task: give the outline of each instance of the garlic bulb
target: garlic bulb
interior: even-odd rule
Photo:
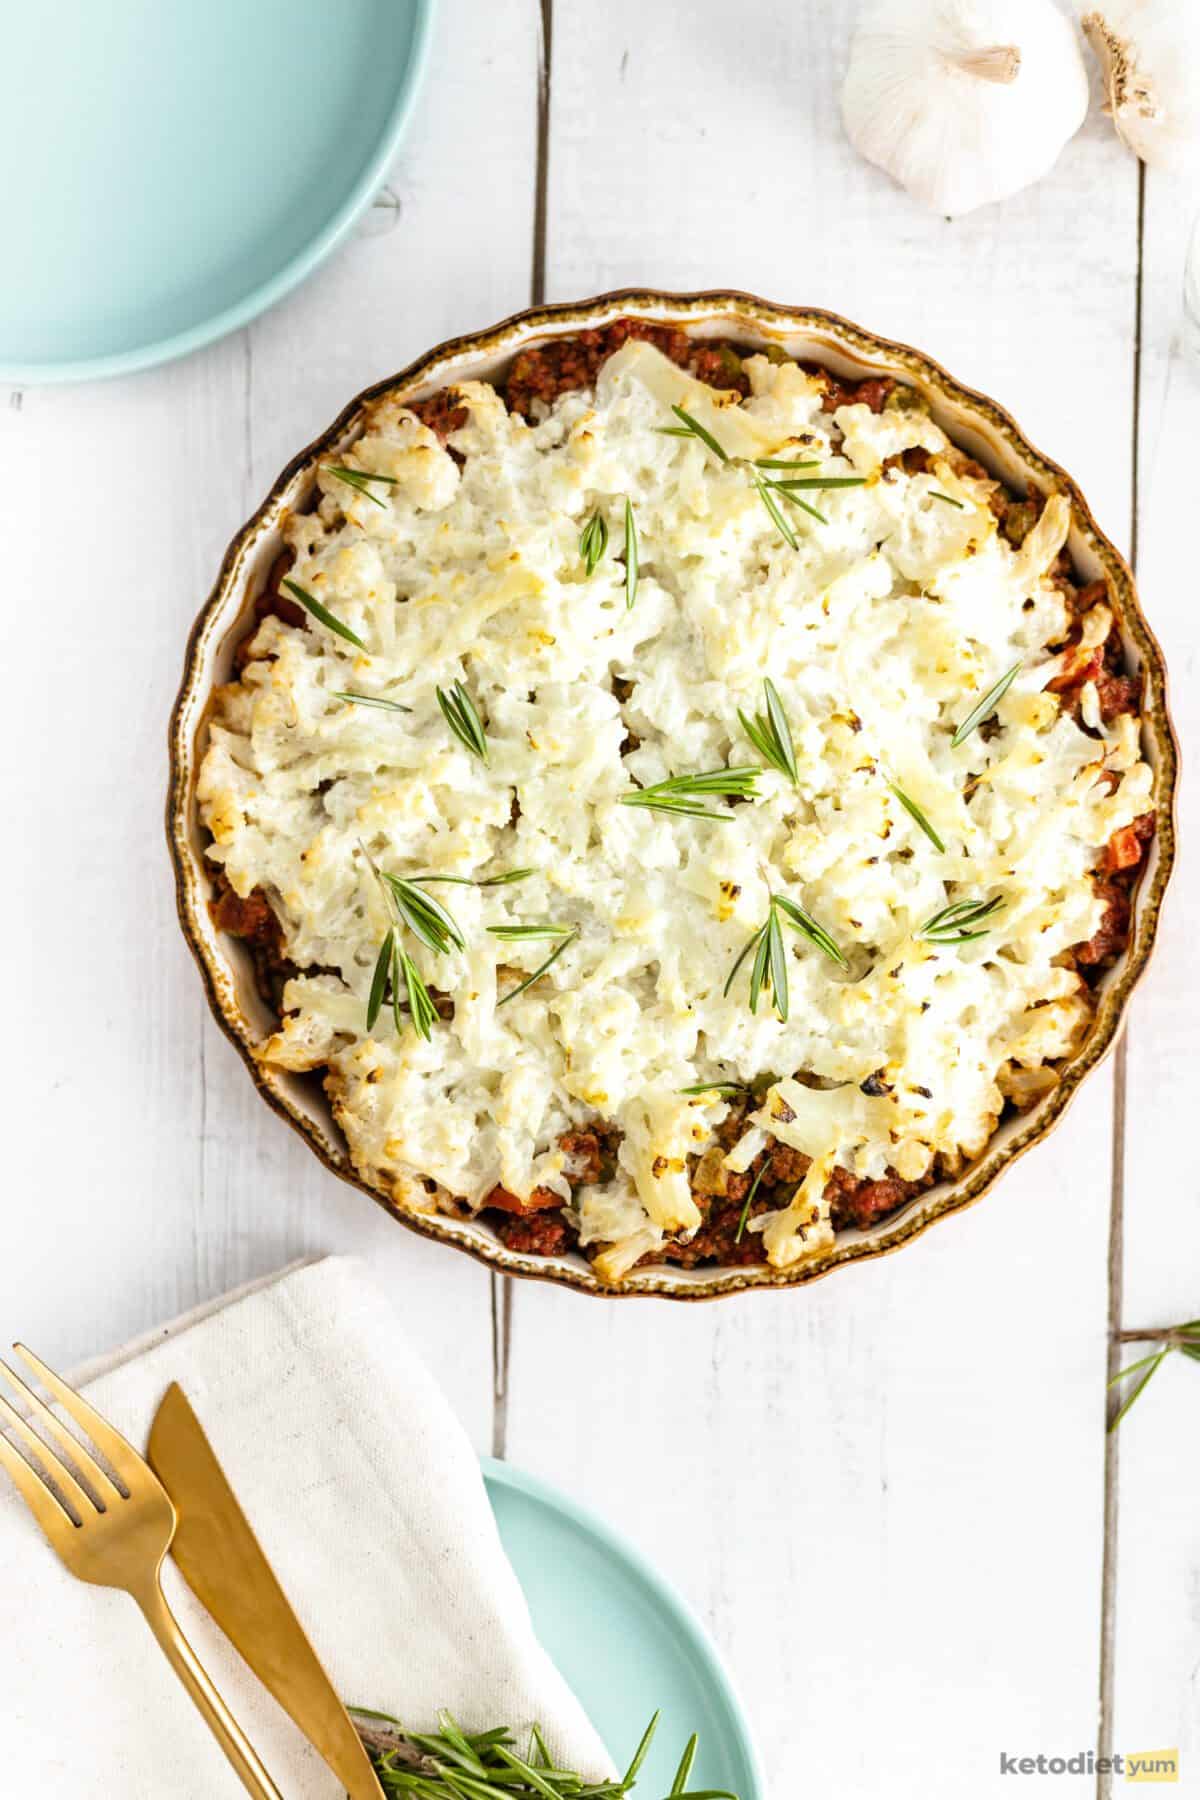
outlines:
[[[1200,9],[1195,0],[1103,0],[1100,5],[1090,5],[1082,20],[1084,31],[1100,59],[1107,92],[1106,108],[1125,143],[1145,162],[1166,167],[1193,164],[1200,156]]]
[[[1051,0],[868,0],[853,41],[842,97],[843,122],[853,145],[924,203],[945,215],[957,215],[1017,191],[1043,175],[1085,118],[1088,101],[1088,77],[1073,25]]]

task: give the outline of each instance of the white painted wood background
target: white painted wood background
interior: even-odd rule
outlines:
[[[1197,195],[1139,171],[1096,112],[1040,186],[952,224],[920,210],[848,149],[835,102],[853,8],[837,0],[645,5],[645,0],[444,0],[428,87],[391,182],[399,212],[378,209],[334,261],[274,313],[201,355],[124,382],[2,396],[0,478],[7,499],[3,748],[10,857],[1,890],[9,1179],[0,1245],[0,1327],[65,1365],[305,1251],[355,1249],[371,1261],[476,1441],[584,1496],[632,1536],[692,1600],[729,1659],[755,1719],[775,1800],[978,1800],[1010,1790],[999,1755],[1181,1746],[1184,1791],[1200,1792],[1199,1373],[1169,1363],[1106,1455],[1103,1398],[1111,1331],[1200,1313],[1200,1155],[1194,1145],[1200,859],[1200,801],[1184,786],[1182,859],[1155,969],[1135,1002],[1124,1054],[1097,1074],[1058,1132],[979,1207],[894,1257],[805,1290],[684,1309],[653,1301],[607,1305],[534,1285],[509,1290],[469,1262],[409,1235],[328,1174],[262,1105],[208,1012],[177,927],[162,828],[165,724],[188,631],[227,541],[280,468],[353,394],[439,340],[527,305],[632,284],[742,287],[782,301],[823,305],[917,345],[1010,407],[1035,442],[1077,474],[1106,530],[1137,553],[1146,608],[1172,659],[1176,715],[1188,749],[1197,719],[1194,533],[1200,354],[1182,330],[1182,266]],[[1106,1794],[1103,1780],[1028,1777],[1026,1787]]]

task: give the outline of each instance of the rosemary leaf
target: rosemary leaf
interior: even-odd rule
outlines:
[[[438,703],[449,727],[468,750],[479,758],[486,766],[489,762],[486,734],[476,707],[467,689],[461,681],[456,680],[449,694],[438,685],[436,692]]]
[[[333,633],[363,650],[367,648],[362,639],[318,601],[315,597],[293,580],[285,577],[280,585],[288,590],[301,606],[320,623]]]
[[[414,879],[424,882],[439,882],[484,888],[514,883],[523,880],[538,872],[534,867],[521,867],[485,878],[472,878],[443,873],[422,874]]]
[[[800,459],[777,457],[765,457],[754,460],[754,467],[761,469],[798,469],[819,467],[819,459]]]
[[[677,1094],[684,1096],[699,1096],[713,1094],[723,1097],[734,1097],[745,1091],[744,1084],[729,1082],[713,1081],[699,1083],[676,1090]]]
[[[958,499],[940,490],[929,490],[929,497],[961,510],[965,510],[965,503]]]
[[[866,477],[850,477],[819,476],[780,480],[772,480],[769,484],[773,489],[790,494],[801,491],[827,489],[837,489],[857,487],[866,484]]]
[[[784,516],[770,489],[771,485],[762,476],[755,473],[753,477],[753,484],[761,501],[780,534],[792,549],[798,550],[799,542],[790,524]],[[805,506],[805,510],[815,510]]]
[[[382,878],[387,887],[401,921],[419,940],[437,953],[445,953],[452,945],[461,949],[465,948],[465,938],[453,917],[441,902],[426,893],[412,881],[384,872]]]
[[[1022,669],[1024,663],[1020,660],[1006,671],[957,728],[951,740],[952,747],[958,748],[973,731],[990,717]]]
[[[784,498],[823,525],[829,525],[828,517],[796,493],[781,490]]]
[[[1003,897],[997,896],[987,901],[960,901],[952,903],[926,920],[914,935],[931,942],[950,944],[966,942],[987,935],[987,929],[978,929],[982,924],[1004,905]]]
[[[625,501],[624,518],[624,550],[626,606],[627,610],[632,610],[636,599],[639,574],[638,544],[636,526],[632,504],[627,496]]]
[[[590,579],[603,556],[608,545],[609,533],[607,522],[603,514],[597,509],[584,526],[579,539],[579,551],[584,564],[586,578]]]
[[[755,1175],[750,1188],[747,1193],[735,1233],[734,1240],[735,1245],[741,1242],[750,1216],[752,1204],[767,1166],[768,1161],[764,1160]]]
[[[831,935],[813,919],[803,907],[784,895],[775,895],[772,902],[773,907],[781,911],[789,924],[831,960],[844,969],[849,966],[846,958]]]
[[[795,786],[799,781],[793,740],[787,717],[774,685],[769,678],[764,678],[766,714],[756,713],[752,721],[739,707],[738,717],[747,736],[770,766],[789,778]]]
[[[740,766],[671,778],[620,796],[620,804],[687,816],[729,821],[734,817],[731,813],[716,811],[700,804],[701,797],[720,796],[755,798],[759,769],[752,766]]]
[[[410,714],[414,710],[410,707],[384,697],[360,695],[341,691],[331,691],[333,697],[344,702],[406,714]]]
[[[572,936],[578,928],[574,926],[561,925],[548,922],[532,922],[487,927],[489,934],[506,941],[529,941],[543,939],[556,939]]]
[[[397,477],[351,469],[345,466],[326,464],[323,471],[341,481],[383,509],[385,503],[371,492],[368,483],[373,482],[381,482],[390,486],[397,484]]]
[[[1107,1428],[1109,1435],[1117,1429],[1169,1353],[1169,1346],[1121,1370],[1108,1385],[1115,1386],[1128,1376],[1140,1370],[1144,1372],[1114,1416]]]
[[[681,406],[673,405],[671,409],[681,423],[679,428],[664,428],[673,433],[678,429],[681,435],[691,435],[703,443],[724,463],[730,460],[728,454],[713,435],[697,420]]]
[[[656,1710],[647,1727],[630,1763],[621,1783],[623,1789],[632,1788],[642,1767],[659,1724],[661,1715],[660,1710]]]
[[[564,952],[578,935],[578,927],[574,927],[562,940],[539,967],[519,984],[496,1001],[497,1008],[524,992],[545,974]]]
[[[900,787],[893,783],[889,783],[890,790],[917,824],[924,834],[939,852],[945,852],[944,843],[922,810]]]
[[[380,1014],[387,988],[394,948],[394,930],[389,930],[382,943],[375,967],[367,1006],[366,1027],[368,1031],[372,1030]]]
[[[687,1782],[693,1766],[698,1745],[698,1737],[694,1732],[685,1748],[670,1790],[668,1800],[675,1800],[686,1793]]]

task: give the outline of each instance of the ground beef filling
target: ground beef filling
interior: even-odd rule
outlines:
[[[750,1221],[785,1204],[811,1165],[805,1154],[772,1140],[744,1173],[723,1170],[723,1155],[738,1140],[757,1101],[750,1093],[732,1105],[711,1150],[693,1159],[691,1186],[703,1222],[688,1242],[669,1241],[647,1259],[692,1267],[705,1264],[738,1265],[762,1262],[760,1237],[748,1229]],[[691,340],[680,329],[621,318],[609,326],[529,348],[516,355],[501,391],[510,410],[534,419],[564,393],[593,385],[602,364],[631,337],[647,340],[673,361],[713,388],[750,392],[737,346],[728,340]],[[1123,642],[1115,627],[1100,647],[1082,650],[1082,618],[1109,597],[1103,580],[1080,585],[1064,552],[1053,574],[1072,620],[1064,670],[1050,685],[1063,707],[1078,719],[1085,683],[1094,683],[1103,721],[1141,709],[1142,678],[1128,672]],[[1154,815],[1147,813],[1113,836],[1093,877],[1106,908],[1096,933],[1071,953],[1084,977],[1092,982],[1127,948],[1134,888],[1155,830]],[[578,1232],[565,1197],[545,1186],[522,1198],[497,1184],[478,1209],[508,1249],[532,1256],[559,1256],[578,1247]],[[218,870],[211,914],[218,929],[245,940],[253,957],[258,991],[275,1012],[281,1012],[283,984],[298,971],[284,953],[282,928],[266,891],[237,896]],[[824,1189],[834,1229],[869,1228],[941,1177],[935,1168],[921,1181],[906,1181],[889,1169],[881,1179],[866,1179],[838,1166]],[[572,1190],[613,1180],[621,1134],[615,1126],[600,1121],[562,1136],[563,1173]],[[829,413],[846,404],[866,404],[875,413],[904,402],[908,391],[886,376],[849,383],[816,366],[802,365],[823,384],[822,409]],[[293,558],[288,551],[278,556],[254,605],[253,624],[234,655],[238,673],[251,658],[250,645],[263,619],[273,613],[295,627],[307,625],[307,614],[280,587]],[[1045,501],[1037,494],[1019,498],[996,481],[990,502],[1003,534],[1018,546],[1036,523]],[[452,385],[409,408],[443,441],[467,423],[467,412]],[[909,471],[929,466],[929,454],[917,447],[897,458]],[[959,452],[959,467],[977,479],[990,479],[982,466]],[[453,1011],[447,995],[434,998],[443,1019]]]

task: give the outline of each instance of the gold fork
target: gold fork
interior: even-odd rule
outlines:
[[[282,1800],[278,1790],[206,1673],[169,1608],[161,1588],[160,1569],[177,1527],[172,1501],[142,1457],[97,1412],[23,1345],[13,1347],[66,1413],[85,1431],[113,1471],[111,1476],[28,1385],[4,1361],[0,1367],[36,1419],[61,1448],[55,1451],[28,1423],[4,1395],[0,1393],[0,1459],[62,1562],[78,1580],[125,1590],[136,1601],[161,1648],[212,1731],[246,1789],[259,1800]],[[46,1470],[45,1480],[4,1435],[4,1427]]]

